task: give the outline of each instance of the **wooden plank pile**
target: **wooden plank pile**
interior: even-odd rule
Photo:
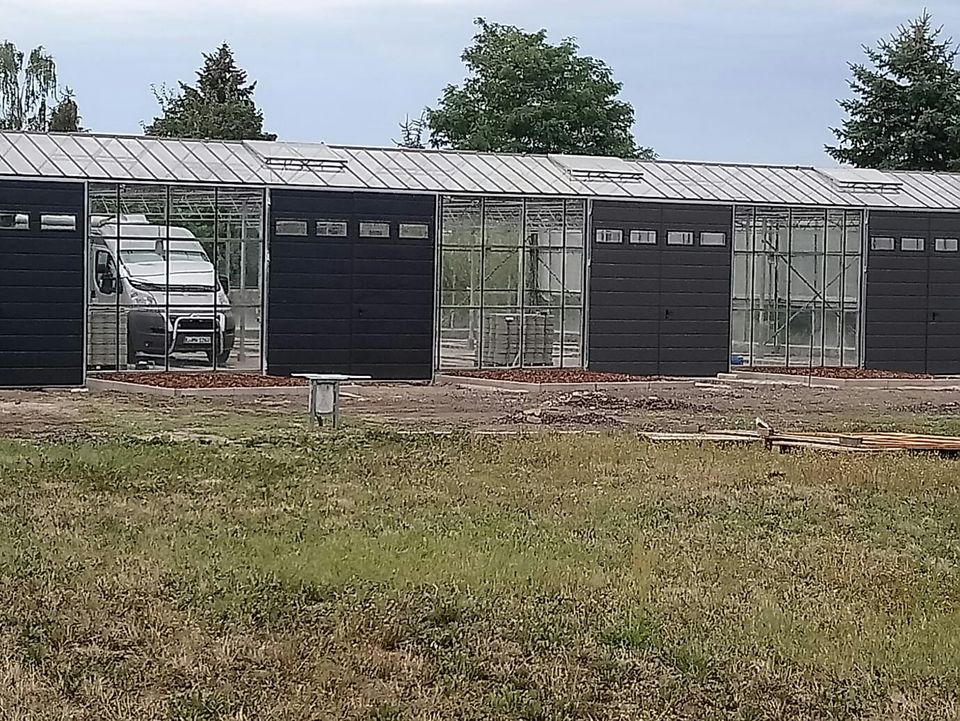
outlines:
[[[946,455],[960,454],[960,437],[940,436],[900,433],[779,433],[768,427],[758,426],[758,431],[725,431],[701,433],[642,433],[641,436],[652,442],[685,442],[727,444],[763,444],[766,448],[787,452],[798,449],[852,453],[879,453],[931,452]]]

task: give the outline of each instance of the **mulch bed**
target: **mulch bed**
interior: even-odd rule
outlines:
[[[305,386],[308,382],[304,379],[287,377],[265,376],[255,374],[231,373],[154,372],[140,373],[123,372],[98,375],[102,380],[108,380],[154,387],[178,389],[259,388]]]
[[[854,368],[840,368],[818,367],[813,368],[789,367],[738,367],[733,370],[786,375],[832,379],[919,379],[932,378],[932,375]]]
[[[656,377],[644,376],[636,376],[624,374],[595,372],[578,369],[504,369],[502,370],[479,370],[457,371],[448,374],[453,376],[504,381],[508,381],[538,384],[563,383],[641,382],[660,380]]]

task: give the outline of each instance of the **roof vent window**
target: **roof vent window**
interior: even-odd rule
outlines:
[[[347,158],[325,145],[305,143],[283,143],[267,141],[244,141],[245,146],[262,158],[265,164],[269,167],[281,170],[314,170],[320,172],[336,173],[345,170],[347,166]]]
[[[565,170],[571,178],[587,182],[601,182],[634,183],[642,181],[644,177],[643,165],[635,161],[624,160],[620,158],[566,155],[549,155],[550,160]]]
[[[823,169],[817,171],[831,181],[839,190],[849,192],[864,192],[894,194],[899,193],[903,187],[903,182],[895,177],[878,170],[846,167]]]

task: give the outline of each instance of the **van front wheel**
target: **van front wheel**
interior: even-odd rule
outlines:
[[[213,366],[215,358],[217,367],[222,367],[226,364],[230,357],[231,352],[231,348],[222,349],[219,341],[215,341],[214,348],[206,350],[206,353],[208,362]]]

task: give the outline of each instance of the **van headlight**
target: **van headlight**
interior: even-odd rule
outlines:
[[[129,298],[132,304],[138,306],[157,306],[157,302],[154,296],[149,292],[137,289],[131,286],[129,289]]]

